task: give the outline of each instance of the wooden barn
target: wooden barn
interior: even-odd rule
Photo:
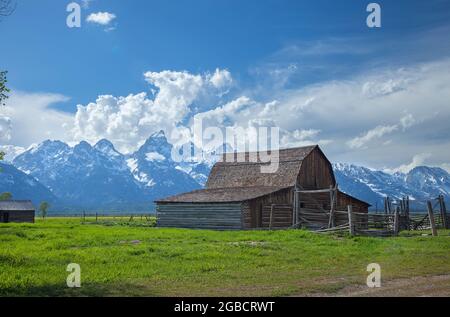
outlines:
[[[0,223],[18,222],[27,222],[34,223],[35,217],[35,209],[31,201],[6,200],[8,201],[0,201]]]
[[[156,201],[157,207],[157,225],[161,227],[172,227],[222,229],[286,228],[303,226],[300,214],[300,210],[329,210],[333,208],[337,210],[346,210],[348,205],[352,205],[355,212],[367,212],[370,205],[338,190],[331,164],[318,145],[279,150],[279,165],[276,173],[261,173],[261,167],[264,163],[260,161],[250,162],[249,158],[254,157],[255,153],[245,153],[245,162],[231,162],[225,161],[225,155],[221,162],[216,163],[212,169],[204,189],[181,194]]]

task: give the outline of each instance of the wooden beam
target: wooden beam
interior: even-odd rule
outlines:
[[[352,211],[353,213],[352,206],[353,205],[349,205],[347,206],[348,212],[349,230],[350,235],[353,236],[355,235],[355,230],[353,222],[353,218]]]
[[[427,201],[427,206],[429,219],[432,232],[433,237],[434,236],[438,236],[436,228],[435,223],[434,217],[432,204],[431,201]]]
[[[399,231],[399,209],[400,209],[398,206],[395,210],[394,219],[394,235],[398,235]]]
[[[330,185],[330,205],[331,203],[330,210],[330,214],[329,219],[328,228],[331,228],[335,226],[334,212],[335,208],[335,203],[336,187],[334,190]]]
[[[327,193],[333,190],[331,187],[330,189],[326,189],[312,190],[296,190],[296,192],[301,193],[313,194],[316,193]]]
[[[444,229],[449,229],[449,224],[447,220],[446,208],[445,203],[444,197],[443,195],[439,195],[439,199],[440,209],[441,216]]]

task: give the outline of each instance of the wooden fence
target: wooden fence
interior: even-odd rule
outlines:
[[[79,218],[83,222],[138,222],[136,221],[145,222],[154,222],[155,218],[155,214],[145,213],[93,213],[81,212],[83,213],[63,214],[51,214],[46,217],[51,218]]]
[[[299,208],[299,211],[297,227],[301,227],[320,232],[325,232],[348,231],[352,235],[378,236],[381,237],[398,235],[401,230],[427,230],[431,229],[433,236],[437,235],[437,229],[449,229],[450,222],[450,218],[446,211],[445,202],[443,196],[440,196],[434,200],[427,201],[427,213],[410,212],[409,207],[409,199],[405,198],[396,206],[387,199],[385,205],[386,206],[385,213],[368,213],[354,212],[351,205],[348,206],[346,211],[340,210],[331,210]]]

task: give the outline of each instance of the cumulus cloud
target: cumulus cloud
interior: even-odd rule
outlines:
[[[98,12],[96,13],[91,13],[86,19],[87,22],[93,23],[105,26],[110,24],[116,17],[116,15],[112,13],[106,12]]]
[[[173,128],[181,129],[185,120],[193,114],[193,104],[198,102],[201,97],[210,94],[214,94],[225,86],[225,81],[218,81],[213,85],[209,74],[192,74],[188,72],[166,71],[159,72],[146,72],[143,77],[152,86],[153,98],[146,93],[132,94],[126,97],[104,96],[99,96],[96,101],[85,106],[77,105],[73,133],[75,140],[86,140],[93,143],[103,138],[111,140],[119,150],[126,152],[134,150],[148,138],[151,134],[160,130],[165,130],[168,137],[171,137]],[[220,70],[216,70],[217,76],[229,77]]]
[[[230,87],[232,85],[233,81],[231,74],[228,70],[224,70],[216,69],[214,73],[209,79],[213,86],[219,89],[226,89]]]

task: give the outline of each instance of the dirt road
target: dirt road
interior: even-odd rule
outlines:
[[[421,277],[415,277],[407,279],[399,279],[383,282],[380,288],[369,288],[365,285],[355,286],[349,286],[344,288],[336,293],[324,293],[314,294],[311,296],[358,296],[369,297],[373,296],[377,297],[382,296],[431,296],[450,297],[450,274],[448,275],[444,275]]]

